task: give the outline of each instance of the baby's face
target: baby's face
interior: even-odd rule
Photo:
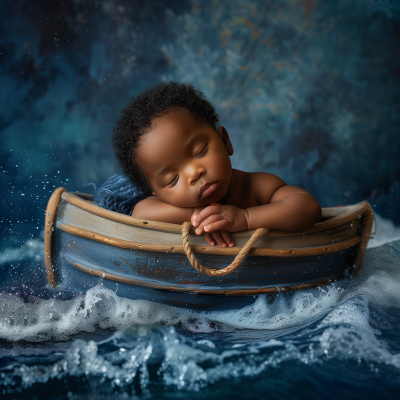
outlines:
[[[221,127],[217,133],[210,125],[199,122],[187,109],[170,110],[162,116],[153,120],[150,132],[143,135],[140,140],[135,156],[137,163],[147,178],[154,192],[161,201],[180,207],[197,207],[220,201],[226,194],[229,186],[232,172],[231,162],[229,156],[234,153],[225,128]]]

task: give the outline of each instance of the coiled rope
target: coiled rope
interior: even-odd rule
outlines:
[[[189,234],[192,227],[191,222],[184,222],[182,226],[182,239],[185,253],[189,261],[193,268],[194,268],[202,274],[210,276],[223,276],[228,274],[236,270],[241,264],[245,259],[247,255],[259,238],[269,231],[265,228],[260,228],[255,231],[244,246],[237,255],[233,261],[230,265],[222,269],[215,269],[207,268],[201,265],[196,258],[192,251],[189,240]]]

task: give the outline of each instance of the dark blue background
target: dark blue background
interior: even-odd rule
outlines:
[[[231,136],[235,151],[233,167],[250,171],[268,171],[281,177],[289,184],[302,187],[314,194],[323,206],[352,203],[368,199],[381,215],[400,223],[400,212],[398,207],[400,171],[400,1],[237,0],[233,1],[72,1],[2,0],[0,7],[0,186],[0,233],[9,245],[29,236],[37,236],[43,225],[43,213],[49,196],[54,187],[63,186],[72,191],[91,191],[81,186],[90,181],[99,185],[118,170],[110,145],[112,127],[122,106],[134,95],[158,82],[171,80],[191,83],[211,100]]]

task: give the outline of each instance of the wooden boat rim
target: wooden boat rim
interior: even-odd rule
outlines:
[[[110,211],[95,205],[69,192],[63,191],[61,197],[63,200],[86,211],[104,218],[128,225],[159,231],[178,233],[182,233],[182,225],[136,218]],[[371,209],[369,204],[365,201],[352,206],[334,207],[326,208],[322,210],[332,210],[338,208],[349,208],[349,210],[341,214],[318,223],[309,228],[295,231],[268,231],[267,237],[280,237],[302,235],[318,232],[336,227],[342,224],[362,216],[366,212]],[[238,237],[250,237],[254,232],[254,230],[248,230],[250,231],[236,232],[232,234],[233,238]]]
[[[53,287],[57,287],[57,283],[55,274],[52,262],[52,254],[51,243],[52,233],[54,229],[54,225],[56,220],[56,211],[61,199],[62,194],[65,192],[65,188],[60,187],[55,190],[49,200],[47,205],[45,217],[44,238],[44,258],[45,266],[47,273],[47,280],[49,285]]]
[[[117,247],[127,249],[132,249],[157,252],[162,253],[180,253],[185,254],[183,245],[158,245],[142,243],[124,240],[111,237],[100,234],[81,228],[62,223],[57,225],[58,229],[71,234],[81,237]],[[326,254],[342,251],[361,242],[361,237],[357,236],[348,240],[327,245],[303,248],[281,249],[272,249],[255,247],[250,250],[248,256],[277,257],[299,257]],[[217,255],[229,255],[236,256],[242,248],[238,246],[224,248],[217,246],[191,245],[193,252],[198,254]]]

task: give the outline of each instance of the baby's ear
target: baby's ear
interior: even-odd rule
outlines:
[[[233,147],[230,141],[228,133],[226,129],[222,126],[220,126],[218,130],[218,134],[221,138],[223,141],[228,152],[228,154],[230,157],[233,153]]]

